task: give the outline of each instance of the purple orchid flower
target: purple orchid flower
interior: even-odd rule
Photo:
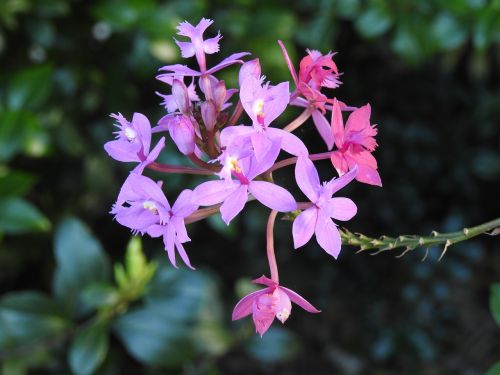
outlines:
[[[160,186],[149,178],[132,172],[122,186],[116,203],[111,212],[119,223],[131,229],[135,233],[147,233],[152,237],[162,236],[169,259],[176,269],[175,248],[188,268],[194,269],[191,265],[186,252],[182,244],[189,240],[183,219],[198,209],[192,198],[192,190],[183,190],[172,207],[171,207]]]
[[[332,198],[333,194],[345,186],[355,178],[358,172],[357,166],[350,171],[339,178],[335,178],[321,185],[317,171],[312,161],[307,158],[299,158],[296,165],[295,171],[295,175],[297,183],[302,192],[306,195],[313,205],[300,213],[294,221],[292,230],[294,243],[295,248],[301,247],[309,241],[314,233],[319,245],[329,254],[337,258],[341,249],[341,239],[340,234],[336,226],[331,219],[346,221],[350,220],[357,212],[357,207],[351,199],[338,197]]]
[[[225,179],[205,182],[201,184],[194,189],[194,199],[200,206],[209,206],[223,202],[220,210],[223,221],[227,224],[243,209],[248,199],[249,192],[261,203],[270,208],[282,212],[286,212],[295,210],[297,206],[293,196],[285,189],[272,183],[264,181],[254,181],[254,178],[269,169],[277,158],[279,151],[278,145],[274,145],[259,161],[252,155],[239,158],[232,155],[228,152],[223,153],[221,160],[223,167],[221,173],[221,177],[226,177]],[[235,178],[231,180],[231,176]]]
[[[181,42],[174,39],[176,43],[179,47],[183,58],[187,58],[195,56],[202,72],[206,70],[206,64],[205,53],[212,54],[219,52],[219,42],[222,37],[219,31],[217,36],[206,40],[203,39],[203,34],[208,27],[213,23],[213,20],[202,18],[199,23],[195,27],[186,21],[183,22],[177,27],[178,35],[187,37],[191,39],[191,42]]]
[[[133,114],[132,122],[127,121],[120,113],[117,114],[110,115],[119,122],[114,124],[120,129],[113,133],[117,135],[117,140],[107,142],[104,146],[107,153],[115,160],[123,162],[140,162],[132,172],[138,173],[142,173],[145,167],[150,163],[154,162],[165,145],[165,139],[163,136],[150,152],[151,138],[152,131],[149,120],[143,114],[137,113]]]
[[[285,287],[281,286],[276,282],[262,275],[261,277],[252,281],[256,284],[266,285],[268,287],[249,294],[240,300],[235,307],[232,314],[232,320],[238,320],[252,314],[256,330],[262,337],[271,325],[275,317],[284,324],[291,312],[292,307],[291,302],[293,302],[301,307],[305,310],[311,313],[319,313],[319,310],[297,293]]]
[[[236,126],[225,128],[221,133],[221,145],[228,146],[234,139],[243,138],[249,138],[255,151],[255,155],[258,160],[269,150],[274,143],[279,143],[281,148],[292,155],[299,156],[304,156],[308,154],[307,148],[299,138],[292,134],[281,129],[270,127],[270,123],[276,119],[286,108],[289,102],[289,89],[288,82],[284,82],[274,86],[270,86],[269,83],[262,85],[262,78],[256,78],[253,74],[248,74],[241,85],[240,94],[240,98],[242,105],[247,113],[253,121],[253,126]]]

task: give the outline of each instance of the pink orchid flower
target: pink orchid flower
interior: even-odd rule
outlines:
[[[337,258],[341,249],[341,237],[337,228],[332,219],[347,221],[351,219],[357,212],[357,208],[353,201],[347,198],[332,197],[333,194],[345,186],[355,178],[358,171],[356,166],[348,173],[338,178],[334,178],[328,182],[321,184],[319,178],[317,171],[312,161],[307,158],[299,158],[296,165],[295,172],[296,181],[301,190],[313,204],[308,208],[301,212],[294,221],[292,229],[294,244],[295,249],[305,245],[315,233],[318,244],[329,254]]]
[[[366,105],[356,110],[351,113],[344,128],[340,104],[335,98],[334,100],[331,123],[333,136],[338,150],[332,153],[331,157],[331,161],[337,172],[341,175],[353,169],[356,164],[359,170],[356,179],[361,182],[382,187],[381,177],[377,171],[377,162],[371,153],[377,146],[375,138],[377,131],[375,125],[370,125],[370,117],[371,109],[369,104]]]
[[[284,324],[291,312],[292,307],[291,302],[293,302],[301,307],[305,310],[311,313],[319,313],[319,310],[297,293],[285,287],[281,286],[276,282],[262,275],[260,278],[253,280],[253,283],[268,286],[265,288],[251,293],[240,300],[235,307],[232,314],[232,320],[238,320],[252,314],[256,330],[261,336],[267,331],[276,317],[280,322]]]

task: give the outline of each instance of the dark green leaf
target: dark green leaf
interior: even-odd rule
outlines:
[[[0,197],[15,196],[19,196],[24,194],[30,189],[33,184],[35,179],[34,175],[18,171],[9,171],[4,174],[0,170]]]
[[[498,362],[497,362],[490,368],[488,370],[485,374],[486,375],[500,375],[500,361]]]
[[[7,161],[23,148],[29,141],[34,133],[40,133],[40,125],[37,119],[30,113],[23,111],[0,111],[0,162]]]
[[[370,38],[376,37],[381,35],[385,33],[392,25],[392,20],[389,14],[381,9],[380,7],[373,7],[368,9],[359,16],[355,21],[355,25],[360,34],[365,37]]]
[[[38,292],[26,291],[5,295],[0,301],[0,347],[12,346],[21,343],[31,342],[46,337],[55,336],[63,332],[68,327],[69,323],[58,305],[50,298]]]
[[[20,198],[11,197],[9,198],[0,199],[0,231],[10,234],[18,234],[37,231],[44,231],[50,229],[50,222],[39,211],[39,210],[30,203]]]
[[[85,226],[77,218],[68,218],[62,222],[56,230],[55,243],[55,256],[57,265],[53,285],[54,292],[58,299],[64,302],[71,314],[76,314],[84,312],[85,308],[81,304],[81,293],[86,286],[98,282],[107,281],[110,270],[109,261],[100,244]]]
[[[131,355],[138,360],[149,365],[164,366],[173,366],[182,364],[193,355],[193,350],[188,335],[190,331],[189,326],[158,309],[145,307],[141,309],[137,309],[126,314],[118,318],[114,325],[114,329],[124,344]]]
[[[27,110],[34,110],[40,108],[44,103],[51,91],[52,85],[53,70],[51,66],[47,65],[40,65],[22,70],[16,74],[14,76],[8,87],[7,96],[7,107],[11,109],[18,110],[22,109]]]
[[[108,350],[109,339],[108,334],[107,327],[102,324],[93,324],[79,331],[71,345],[68,355],[69,355],[69,362],[72,372],[77,375],[91,375],[100,366],[106,357]]]
[[[500,325],[500,283],[496,283],[491,286],[490,295],[490,309],[498,325]]]

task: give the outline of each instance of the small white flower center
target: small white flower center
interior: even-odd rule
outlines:
[[[124,133],[126,137],[129,141],[131,141],[135,139],[137,135],[136,131],[131,127],[126,127],[124,131]]]
[[[260,117],[264,117],[264,111],[263,113],[264,105],[264,100],[262,99],[256,99],[253,105],[253,110],[254,114]]]
[[[242,171],[241,167],[239,166],[238,161],[235,157],[228,157],[226,160],[226,164],[229,168],[231,172],[241,173]]]
[[[158,209],[155,203],[156,202],[150,201],[148,200],[143,203],[143,208],[152,212],[153,214],[158,215]]]
[[[286,321],[290,315],[290,311],[287,309],[283,309],[283,310],[277,313],[276,314],[277,319],[278,319],[282,322]]]

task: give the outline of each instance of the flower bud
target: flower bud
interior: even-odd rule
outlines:
[[[207,131],[212,132],[216,123],[217,117],[217,110],[213,102],[214,101],[208,100],[210,101],[206,101],[201,104],[201,113],[203,121],[207,130]]]
[[[177,146],[180,152],[185,155],[193,154],[195,147],[195,134],[193,125],[190,119],[186,116],[182,115],[183,116],[177,116],[173,118],[169,125],[169,132],[173,141]]]
[[[223,80],[219,80],[221,81],[218,81],[213,90],[213,98],[217,109],[220,110],[224,104],[226,100],[227,91],[226,88],[225,83]]]
[[[190,109],[190,101],[188,92],[187,88],[183,82],[174,78],[172,85],[172,94],[175,101],[180,112],[184,114],[188,114]]]

